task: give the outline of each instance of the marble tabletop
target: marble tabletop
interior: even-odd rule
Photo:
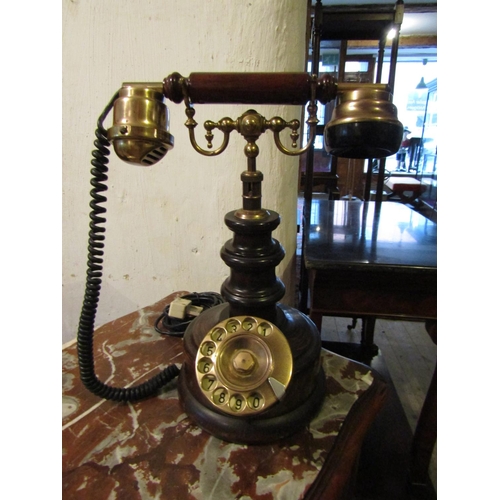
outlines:
[[[76,342],[63,347],[63,408],[62,431],[63,499],[217,499],[298,499],[307,497],[307,492],[318,476],[353,405],[368,391],[374,380],[374,374],[368,367],[323,350],[322,361],[326,376],[327,395],[320,411],[307,428],[295,435],[277,442],[259,446],[241,445],[222,441],[210,435],[192,423],[179,404],[175,380],[155,397],[132,404],[102,400],[85,389],[79,379]],[[154,330],[154,321],[175,295],[171,295],[156,303],[109,323],[96,330],[94,338],[96,372],[102,381],[115,386],[131,386],[143,381],[170,364],[183,362],[182,339],[162,336]]]

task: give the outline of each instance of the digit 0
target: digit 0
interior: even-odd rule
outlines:
[[[261,395],[256,393],[257,394],[252,394],[248,399],[248,404],[251,409],[256,410],[260,409],[262,406],[264,401],[262,396]]]

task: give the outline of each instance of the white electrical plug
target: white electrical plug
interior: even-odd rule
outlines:
[[[184,319],[188,308],[191,304],[192,300],[185,299],[178,297],[172,301],[169,308],[168,315],[171,318]]]
[[[192,304],[188,306],[186,310],[186,314],[190,316],[196,316],[196,317],[203,312],[204,308],[201,306],[199,306],[193,305]]]

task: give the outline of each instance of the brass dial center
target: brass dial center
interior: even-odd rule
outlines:
[[[234,356],[232,360],[232,364],[236,371],[243,374],[247,374],[251,373],[256,365],[255,359],[251,352],[247,350],[242,349],[237,351]]]

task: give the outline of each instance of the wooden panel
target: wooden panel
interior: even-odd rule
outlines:
[[[437,35],[406,35],[408,36],[401,35],[399,41],[399,48],[405,48],[409,47],[418,48],[426,48],[437,47]],[[371,48],[378,50],[379,44],[378,40],[348,40],[348,49]],[[388,44],[385,49],[390,48],[391,44]]]

